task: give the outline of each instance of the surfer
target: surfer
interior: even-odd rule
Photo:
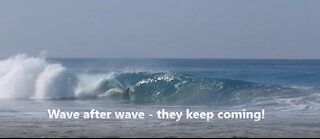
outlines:
[[[130,95],[129,94],[130,88],[128,87],[125,89],[123,89],[123,99],[126,100],[130,100]]]

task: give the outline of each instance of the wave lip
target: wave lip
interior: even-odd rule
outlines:
[[[134,96],[133,102],[136,104],[148,104],[179,105],[204,105],[227,106],[245,105],[268,106],[272,105],[277,106],[284,105],[288,105],[287,102],[279,101],[280,99],[303,98],[312,95],[316,91],[307,89],[290,87],[278,85],[263,84],[238,80],[233,80],[214,78],[209,78],[191,75],[167,72],[125,72],[115,74],[113,78],[104,80],[97,86],[96,91],[99,94],[105,94],[98,97],[100,98],[106,95],[107,97],[116,99],[121,94],[121,90],[111,90],[117,88],[123,88],[123,86],[130,86],[133,90],[131,94]],[[294,99],[298,101],[302,99]]]
[[[122,100],[122,95],[123,89],[129,86],[131,93],[130,101],[134,104],[175,105],[203,105],[226,106],[295,106],[313,108],[309,106],[320,104],[319,91],[314,88],[294,85],[288,86],[264,84],[239,80],[234,80],[205,77],[165,71],[159,72],[146,72],[142,71],[130,72],[104,72],[100,73],[92,72],[78,72],[70,71],[61,64],[57,63],[49,63],[45,58],[39,57],[30,57],[24,54],[20,54],[0,61],[0,98],[14,98],[37,99],[63,99],[67,98],[80,99],[95,99]]]

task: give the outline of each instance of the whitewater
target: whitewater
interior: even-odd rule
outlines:
[[[267,137],[271,134],[280,137],[319,137],[320,89],[320,60],[254,60],[220,59],[124,59],[56,58],[47,58],[43,56],[36,57],[23,54],[19,54],[14,56],[0,59],[0,124],[5,126],[0,127],[1,137],[10,137],[14,134],[18,137],[159,137],[213,137],[262,137]],[[253,110],[266,109],[266,119],[259,122],[237,120],[215,121],[214,124],[196,121],[182,121],[178,123],[173,121],[163,121],[153,118],[142,121],[112,119],[108,121],[83,120],[71,121],[49,120],[45,111],[52,108],[73,111],[86,111],[94,108],[103,111],[139,111],[152,112],[163,108],[173,111],[183,111],[188,108],[197,111],[237,111],[242,109]],[[126,86],[130,88],[130,101],[124,101],[122,96],[123,90]],[[280,135],[280,131],[274,129],[282,129]],[[143,130],[147,132],[139,134]]]
[[[112,100],[121,99],[121,95],[125,87],[130,87],[130,91],[133,98],[131,102],[137,104],[153,104],[196,105],[217,105],[221,106],[250,105],[288,105],[289,102],[293,105],[305,104],[305,107],[319,103],[319,92],[313,87],[305,87],[297,85],[282,85],[262,83],[240,80],[211,77],[209,77],[172,71],[150,71],[144,70],[136,71],[112,71],[108,70],[102,71],[97,71],[94,69],[83,71],[69,70],[60,63],[54,62],[50,62],[43,57],[30,57],[24,54],[20,54],[0,61],[0,94],[0,98],[46,99],[91,99],[108,98]],[[309,98],[315,98],[308,101],[303,101]]]

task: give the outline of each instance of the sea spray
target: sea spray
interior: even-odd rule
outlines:
[[[74,93],[76,82],[75,78],[74,78],[71,73],[70,75],[63,66],[59,64],[51,64],[47,66],[46,67],[42,73],[40,73],[36,82],[36,88],[35,93],[36,93],[34,98],[43,99],[49,99],[70,98],[74,98]]]
[[[225,106],[290,106],[309,109],[315,104],[319,104],[319,92],[313,88],[302,88],[290,87],[283,85],[271,84],[267,84],[256,82],[250,82],[243,80],[236,80],[203,76],[172,71],[144,71],[129,71],[113,70],[101,68],[97,69],[96,67],[84,66],[75,70],[71,65],[84,63],[84,60],[72,60],[68,59],[58,60],[48,60],[43,57],[30,57],[24,54],[20,54],[6,59],[0,60],[0,98],[48,99],[62,99],[66,98],[81,99],[103,99],[121,102],[123,89],[130,86],[130,102],[133,104],[138,104],[175,105],[202,105]]]
[[[65,68],[60,64],[52,64],[47,62],[44,58],[34,57],[30,57],[24,54],[20,54],[13,57],[6,59],[0,61],[0,98],[35,98],[40,99],[59,98],[63,98],[75,96],[73,91],[74,83],[71,75],[66,73]]]
[[[20,54],[13,57],[3,60],[0,61],[0,98],[29,98],[33,96],[35,91],[35,83],[39,75],[47,65],[47,64],[44,59],[43,59],[28,57],[24,54]]]

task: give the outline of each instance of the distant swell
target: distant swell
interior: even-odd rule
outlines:
[[[167,72],[107,72],[75,72],[69,71],[62,65],[58,63],[49,63],[44,58],[30,57],[22,54],[6,59],[0,61],[0,98],[14,98],[37,99],[64,99],[68,98],[75,99],[103,99],[115,101],[122,101],[122,89],[129,86],[131,91],[131,102],[135,104],[152,104],[175,105],[206,105],[229,106],[245,105],[274,106],[282,105],[283,106],[291,105],[300,106],[309,106],[309,104],[320,104],[320,99],[318,91],[312,88],[295,86],[285,86],[256,83],[238,80],[233,80],[204,77],[179,73]]]

